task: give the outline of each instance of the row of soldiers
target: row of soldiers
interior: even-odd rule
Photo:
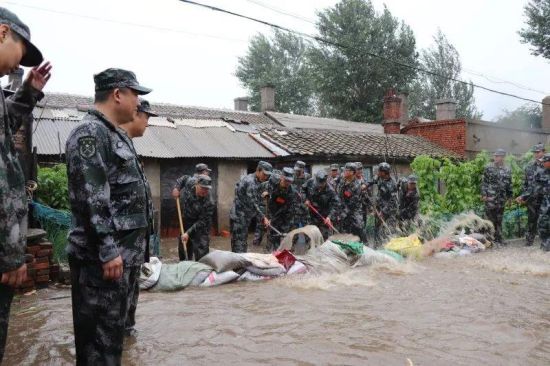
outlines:
[[[533,154],[533,161],[527,165],[525,169],[521,195],[514,200],[519,204],[527,205],[528,223],[526,241],[526,246],[532,246],[538,229],[541,240],[541,248],[546,251],[550,251],[550,186],[550,169],[550,154],[547,154],[543,144],[537,144],[530,150]],[[504,211],[506,204],[511,201],[513,194],[511,168],[506,165],[504,159],[507,151],[498,148],[493,155],[493,161],[485,167],[481,187],[481,197],[485,207],[485,216],[493,223],[495,230],[495,241],[497,245],[505,245],[502,236],[502,226]]]
[[[270,163],[260,161],[255,172],[245,176],[236,184],[234,202],[230,214],[231,244],[232,250],[236,252],[247,252],[247,231],[254,220],[258,223],[253,244],[259,245],[263,237],[264,227],[268,234],[267,250],[272,251],[278,247],[282,235],[294,229],[310,224],[318,226],[325,239],[333,232],[351,233],[358,236],[362,242],[366,242],[366,216],[372,212],[375,217],[375,235],[377,244],[386,235],[400,225],[404,226],[417,218],[419,197],[416,177],[412,175],[397,183],[391,176],[391,166],[387,163],[379,164],[376,179],[369,181],[363,176],[363,167],[361,163],[347,163],[342,172],[337,164],[331,166],[329,175],[325,170],[318,171],[312,178],[305,170],[305,162],[297,161],[294,168],[286,167],[281,170],[274,170]],[[372,193],[376,185],[378,194]]]

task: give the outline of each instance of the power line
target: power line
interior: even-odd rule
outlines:
[[[263,20],[249,16],[227,10],[217,7],[188,0],[178,0],[181,2],[219,12],[245,19],[277,29],[296,34],[312,39],[318,42],[330,45],[338,48],[347,49],[352,48],[338,42],[331,41],[321,37],[312,35],[282,26]],[[513,94],[504,92],[481,85],[468,82],[456,78],[445,76],[435,72],[419,67],[407,64],[403,62],[395,60],[370,52],[364,52],[369,56],[381,59],[388,62],[407,68],[438,77],[456,82],[490,92],[522,100],[544,105],[550,105],[550,104]]]
[[[316,24],[315,21],[309,19],[300,15],[295,14],[290,12],[288,12],[280,8],[274,7],[257,0],[245,0],[248,2],[252,3],[256,5],[273,11],[277,13],[297,19],[314,25]]]
[[[513,86],[517,88],[538,93],[544,95],[550,95],[550,93],[535,89],[529,87],[518,83],[493,76],[487,75],[483,73],[474,70],[463,68],[463,72],[483,78],[490,82],[498,84],[508,84]]]
[[[203,37],[227,41],[243,43],[248,43],[248,41],[243,39],[236,39],[224,37],[208,34],[196,33],[184,30],[158,26],[142,24],[98,17],[88,15],[69,12],[24,4],[20,4],[9,1],[5,1],[6,4],[29,8],[31,9],[69,16],[110,23],[122,25],[131,26],[168,32],[179,33],[200,37]]]

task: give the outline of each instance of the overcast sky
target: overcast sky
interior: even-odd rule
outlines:
[[[259,32],[270,33],[270,28],[238,18],[189,5],[176,0],[96,0],[92,1],[72,0],[8,0],[0,3],[13,11],[31,27],[33,41],[54,65],[53,76],[47,87],[48,91],[93,95],[93,74],[108,67],[121,67],[135,71],[141,83],[154,89],[149,97],[150,101],[219,108],[233,108],[233,99],[247,94],[234,75],[238,56],[245,55],[250,37]],[[523,25],[523,7],[528,0],[372,0],[379,11],[385,3],[393,14],[411,26],[416,36],[418,49],[428,47],[439,26],[461,55],[463,69],[482,76],[464,72],[463,78],[492,88],[538,100],[550,94],[550,62],[530,54],[528,45],[521,44],[517,32]],[[314,22],[316,12],[337,3],[333,0],[196,0],[202,2],[263,19],[309,33],[315,33]],[[513,109],[525,102],[479,90],[475,92],[477,106],[484,114],[484,119],[491,120],[505,109]],[[262,4],[296,16],[287,16],[266,8]],[[518,88],[505,82],[511,82],[538,92]]]

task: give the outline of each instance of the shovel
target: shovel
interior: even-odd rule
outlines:
[[[177,197],[176,200],[177,210],[179,222],[180,230],[180,235],[178,238],[178,252],[180,261],[187,260],[188,260],[187,253],[187,243],[183,241],[181,237],[185,234],[182,217],[181,207],[179,197]]]

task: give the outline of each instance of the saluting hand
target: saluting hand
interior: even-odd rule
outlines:
[[[42,91],[45,86],[49,80],[51,76],[51,72],[52,66],[49,61],[48,61],[37,67],[32,68],[27,77],[25,82],[37,90]]]

